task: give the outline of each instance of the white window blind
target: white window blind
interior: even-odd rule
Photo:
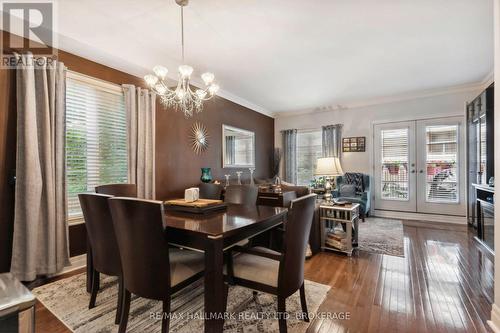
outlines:
[[[316,166],[316,160],[322,157],[322,135],[321,130],[316,130],[312,131],[299,131],[297,134],[297,185],[309,185],[313,179]]]
[[[426,200],[429,202],[443,202],[454,203],[458,202],[458,182],[457,178],[458,168],[458,125],[442,125],[440,126],[426,126],[426,137],[427,153],[426,157],[427,191]]]
[[[381,160],[382,164],[381,173],[381,198],[388,200],[392,200],[405,201],[409,200],[409,181],[408,172],[409,150],[409,133],[408,128],[403,128],[399,129],[381,130]]]
[[[123,92],[120,87],[82,76],[72,73],[67,77],[66,100],[66,169],[68,217],[70,221],[80,221],[82,215],[78,197],[78,193],[95,192],[95,186],[112,183],[126,183],[128,171],[126,117]]]

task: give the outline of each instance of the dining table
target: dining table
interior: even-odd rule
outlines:
[[[204,282],[204,333],[223,333],[225,307],[223,266],[224,262],[224,251],[243,240],[248,239],[272,229],[285,222],[287,217],[287,208],[256,205],[249,206],[234,204],[227,204],[227,208],[218,212],[206,214],[185,213],[166,210],[164,222],[165,232],[169,243],[176,246],[204,252],[205,261]]]

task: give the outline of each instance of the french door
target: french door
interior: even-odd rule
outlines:
[[[465,216],[465,174],[463,169],[465,165],[465,134],[463,128],[463,119],[459,117],[444,118],[402,122],[374,125],[375,171],[375,209],[452,215]]]

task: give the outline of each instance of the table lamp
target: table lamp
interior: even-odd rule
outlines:
[[[343,170],[342,170],[339,158],[335,157],[327,157],[323,158],[317,158],[317,164],[315,172],[315,176],[325,176],[325,192],[326,190],[325,198],[330,202],[331,195],[332,185],[330,181],[332,177],[343,176]],[[335,178],[333,178],[333,185],[335,185]]]

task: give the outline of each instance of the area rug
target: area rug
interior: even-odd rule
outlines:
[[[99,332],[117,332],[118,326],[114,324],[117,295],[117,281],[115,277],[101,276],[101,289],[97,297],[96,307],[88,310],[89,295],[86,291],[86,275],[83,273],[36,288],[33,292],[40,302],[71,330],[78,333]],[[224,332],[236,333],[249,332],[279,332],[278,322],[275,318],[277,305],[276,297],[263,293],[258,293],[257,302],[253,300],[252,291],[246,288],[236,286],[229,289],[227,316],[230,318],[225,321]],[[203,282],[200,281],[174,295],[171,303],[172,311],[170,326],[170,332],[183,333],[203,332],[204,325],[202,317],[204,300],[203,291]],[[127,332],[161,332],[161,319],[155,318],[156,314],[161,317],[162,303],[132,296]],[[299,319],[301,310],[299,293],[296,293],[287,299],[288,325],[289,332],[305,332],[310,324]],[[306,280],[305,285],[308,309],[310,313],[315,314],[331,287]]]
[[[400,257],[404,257],[404,237],[402,221],[390,219],[370,217],[365,222],[359,221],[358,250]]]

